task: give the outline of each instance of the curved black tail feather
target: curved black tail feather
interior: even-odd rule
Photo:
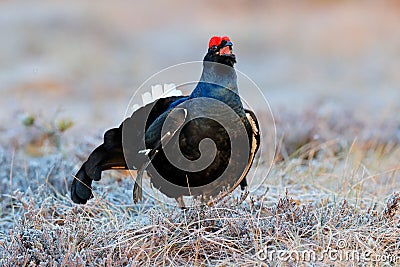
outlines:
[[[79,170],[73,180],[71,188],[71,199],[76,203],[81,204],[85,204],[89,199],[93,197],[91,185],[93,180],[98,181],[101,179],[101,172],[105,170],[117,168],[120,169],[127,169],[126,163],[124,157],[122,147],[122,134],[120,128],[114,128],[107,131],[104,136],[104,143],[97,147],[90,155],[86,161]]]

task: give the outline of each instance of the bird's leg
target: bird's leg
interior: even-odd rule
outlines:
[[[143,198],[142,191],[142,180],[145,168],[146,163],[139,168],[133,190],[133,197],[134,203],[138,203],[139,199],[141,202]]]
[[[244,202],[248,195],[249,195],[249,190],[247,185],[244,189],[241,189],[245,191],[241,193],[241,196],[239,201],[238,204],[239,205]]]
[[[144,153],[147,157],[148,155],[148,160],[141,165],[138,170],[133,190],[133,197],[134,203],[138,203],[139,199],[141,201],[143,200],[142,185],[142,181],[144,173],[144,172],[150,164],[153,159],[158,152],[157,148],[152,150],[148,149],[146,150],[139,151],[139,153]]]
[[[183,196],[178,196],[180,197],[175,198],[177,202],[179,207],[182,209],[186,209],[185,202],[184,204]]]
[[[242,191],[246,189],[247,187],[247,182],[246,177],[240,182],[240,186]]]
[[[245,192],[242,192],[241,194],[240,199],[238,203],[239,204],[243,203],[249,194],[249,191],[246,178],[244,178],[240,183],[241,190]]]

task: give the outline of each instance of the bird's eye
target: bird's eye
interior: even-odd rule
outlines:
[[[217,48],[217,46],[215,45],[211,47],[211,49],[216,50]]]

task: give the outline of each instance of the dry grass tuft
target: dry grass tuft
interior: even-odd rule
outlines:
[[[383,213],[384,215],[390,218],[392,218],[396,215],[395,214],[399,212],[400,193],[399,192],[395,192],[389,197],[387,201],[386,206]]]

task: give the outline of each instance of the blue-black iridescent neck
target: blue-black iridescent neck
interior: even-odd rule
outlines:
[[[217,63],[213,61],[210,61],[208,57],[209,53],[205,57],[203,63],[203,71],[199,82],[194,90],[190,96],[190,98],[203,97],[207,97],[216,99],[223,102],[231,107],[237,114],[241,116],[245,115],[244,109],[239,95],[237,83],[237,77],[235,69],[233,67],[234,62],[230,67],[230,63],[232,63],[232,58],[228,60],[228,57],[222,57],[223,61],[225,58],[229,61],[229,64]]]

